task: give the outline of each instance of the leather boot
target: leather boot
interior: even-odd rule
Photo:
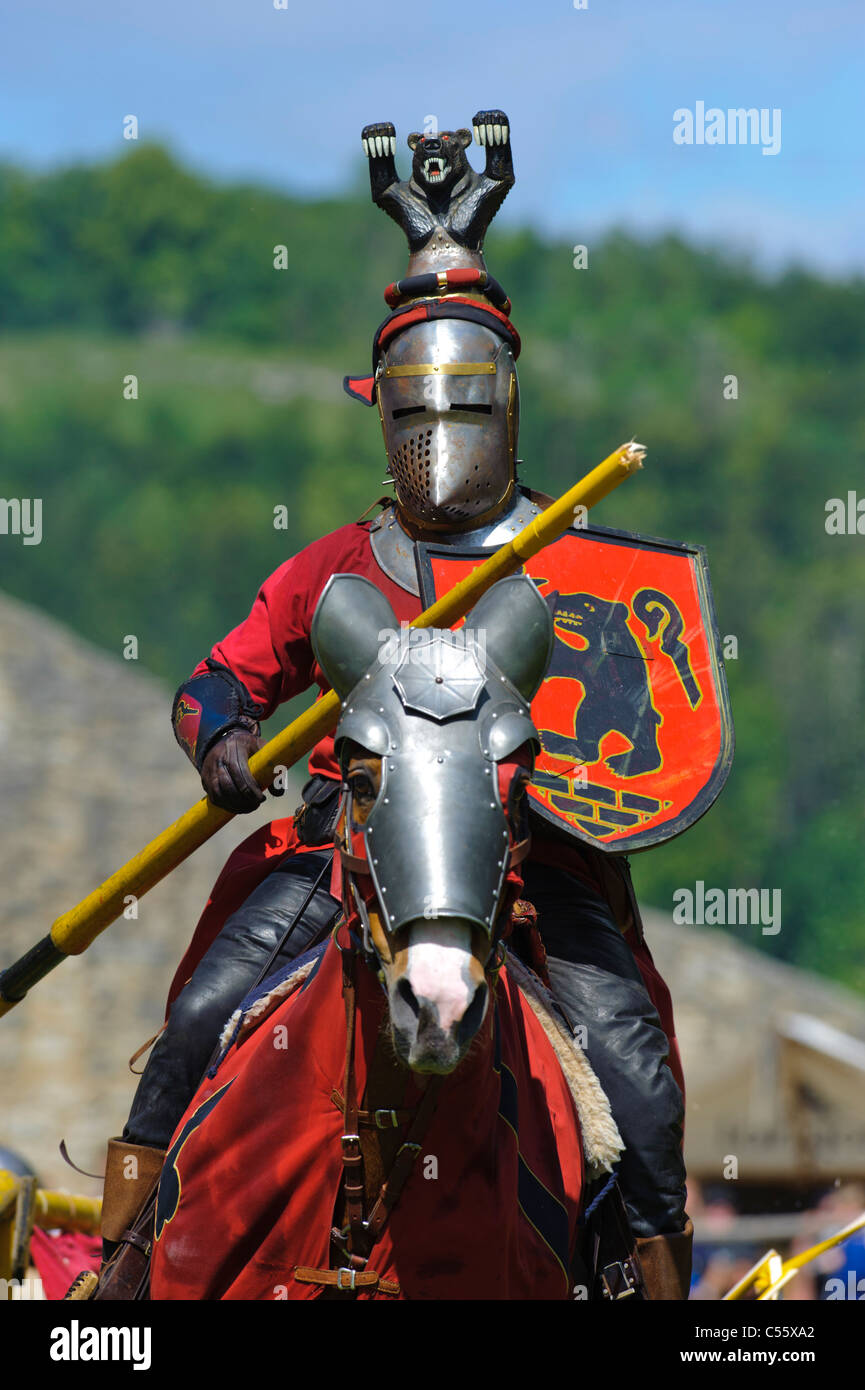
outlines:
[[[692,1258],[693,1224],[689,1217],[682,1233],[660,1235],[637,1239],[638,1254],[649,1299],[665,1301],[687,1300],[689,1294]]]
[[[125,1232],[132,1226],[158,1182],[166,1151],[154,1147],[137,1145],[120,1138],[112,1138],[108,1143],[102,1211],[101,1232],[103,1239],[103,1266],[115,1251]]]

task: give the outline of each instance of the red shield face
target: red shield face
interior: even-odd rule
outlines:
[[[733,731],[704,550],[601,528],[569,531],[525,565],[553,611],[556,641],[548,673],[531,708],[543,745],[530,791],[536,811],[579,839],[616,852],[628,852],[660,843],[686,830],[709,808],[726,780],[732,760]],[[432,603],[491,552],[418,545],[424,602]]]

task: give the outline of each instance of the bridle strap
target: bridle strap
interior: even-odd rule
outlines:
[[[346,1018],[346,1056],[344,1086],[345,1101],[344,1130],[342,1137],[343,1184],[346,1206],[346,1222],[348,1226],[353,1250],[359,1250],[365,1241],[364,1220],[364,1179],[354,1065],[354,1052],[356,1013],[356,954],[350,944],[342,953],[343,989]]]
[[[356,971],[357,955],[352,944],[342,949],[343,989],[346,1018],[346,1057],[344,1087],[344,1132],[342,1136],[343,1189],[345,1201],[345,1222],[350,1242],[350,1267],[355,1270],[365,1269],[371,1248],[381,1236],[390,1214],[399,1198],[420,1151],[423,1139],[434,1114],[442,1084],[446,1078],[442,1076],[431,1077],[389,1174],[382,1186],[368,1221],[364,1221],[365,1188],[360,1133],[361,1113],[358,1107],[354,1061],[357,1009]]]
[[[381,1236],[391,1212],[397,1203],[421,1149],[422,1142],[434,1114],[442,1086],[446,1078],[440,1075],[434,1075],[429,1078],[425,1092],[406,1137],[397,1153],[393,1167],[381,1190],[367,1223],[367,1231],[370,1246],[374,1245]]]
[[[368,862],[365,856],[357,856],[351,853],[340,844],[339,849],[340,858],[344,868],[350,873],[365,875],[369,875],[370,871]]]
[[[513,845],[510,850],[509,867],[512,868],[523,861],[527,856],[531,847],[531,837],[530,835],[521,841]]]
[[[359,1125],[363,1128],[369,1128],[381,1131],[396,1128],[410,1121],[415,1112],[411,1110],[402,1108],[379,1107],[372,1110],[359,1109],[357,1113]],[[331,1099],[334,1105],[345,1114],[345,1101],[341,1092],[335,1088],[331,1092]]]
[[[351,831],[353,811],[352,796],[350,784],[346,782],[345,801],[340,819],[337,823],[335,831],[335,845],[339,852],[343,867],[348,873],[367,875],[371,874],[366,854],[356,855],[351,852]]]

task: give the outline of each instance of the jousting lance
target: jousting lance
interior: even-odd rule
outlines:
[[[219,808],[204,797],[73,908],[56,919],[48,935],[0,974],[0,1017],[7,1013],[25,997],[30,988],[69,956],[82,954],[102,931],[121,915],[131,894],[137,899],[164,878],[235,815]],[[525,528],[411,622],[411,626],[448,628],[465,616],[487,589],[502,577],[509,576],[571,526],[582,508],[589,509],[642,466],[645,448],[632,441],[618,449],[528,524]],[[331,690],[253,755],[248,766],[262,788],[270,787],[278,770],[294,764],[337,725],[340,711],[339,697]]]

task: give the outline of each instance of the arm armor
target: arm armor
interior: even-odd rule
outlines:
[[[246,687],[227,666],[208,658],[206,663],[208,670],[187,680],[177,691],[172,708],[172,723],[176,739],[199,771],[210,748],[231,729],[242,728],[258,734],[263,707],[255,703]]]

